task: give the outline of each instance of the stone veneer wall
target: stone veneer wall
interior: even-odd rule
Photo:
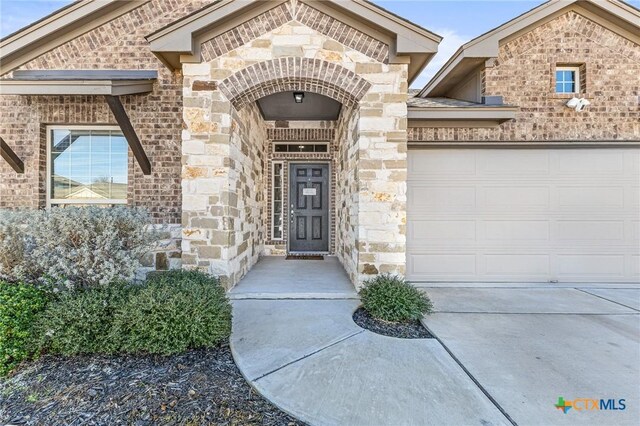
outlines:
[[[371,89],[360,102],[358,126],[358,179],[359,183],[357,247],[359,280],[355,282],[357,287],[361,281],[372,275],[383,273],[397,274],[403,276],[406,270],[407,147],[407,127],[408,69],[407,65],[357,64],[355,72],[374,84]]]
[[[267,186],[263,171],[266,160],[267,138],[266,127],[256,104],[252,104],[238,111],[232,110],[232,128],[231,141],[229,187],[230,194],[228,226],[231,231],[229,246],[223,249],[223,258],[227,258],[230,263],[227,268],[235,275],[231,277],[231,283],[237,283],[256,262],[263,253],[266,236],[266,203],[265,192]],[[225,257],[224,251],[229,251]]]
[[[359,243],[358,234],[358,223],[359,181],[358,164],[360,151],[358,145],[359,131],[358,122],[360,118],[358,109],[346,108],[342,112],[336,132],[335,164],[336,166],[337,184],[334,188],[336,217],[337,217],[336,229],[336,254],[353,282],[358,282]],[[367,260],[366,254],[363,260]]]
[[[410,141],[517,141],[539,142],[550,141],[593,141],[640,140],[640,46],[573,11],[560,16],[513,40],[500,47],[499,57],[494,67],[485,69],[484,76],[485,95],[502,95],[506,104],[521,106],[516,119],[495,128],[410,128]],[[574,95],[555,94],[555,64],[571,64],[581,65],[587,79],[579,97],[586,97],[592,104],[579,114],[563,105]]]
[[[183,267],[188,268],[197,268],[219,276],[229,289],[236,284],[258,259],[263,249],[265,234],[264,178],[263,174],[267,136],[266,127],[255,104],[246,106],[238,112],[210,80],[214,76],[225,77],[230,71],[206,64],[184,64],[184,92],[185,98],[184,119],[186,128],[183,132]]]
[[[405,273],[406,182],[401,179],[406,178],[407,114],[407,65],[386,64],[388,48],[351,29],[348,34],[359,42],[349,39],[342,43],[330,37],[327,28],[338,22],[315,11],[313,23],[304,15],[306,26],[293,19],[280,26],[270,25],[263,34],[247,36],[245,30],[258,28],[264,20],[263,16],[237,30],[234,37],[224,35],[203,44],[203,64],[184,64],[185,128],[183,135],[183,150],[185,161],[183,205],[184,265],[218,271],[226,261],[217,254],[216,247],[221,242],[212,237],[218,233],[210,227],[224,210],[225,199],[218,200],[201,191],[205,179],[213,188],[226,181],[230,159],[229,141],[232,108],[241,110],[259,97],[285,90],[309,90],[329,96],[359,110],[358,118],[351,123],[361,131],[351,142],[357,145],[357,162],[354,166],[360,182],[358,220],[349,222],[359,224],[351,242],[341,241],[345,246],[350,243],[353,248],[349,257],[353,263],[345,265],[355,283],[377,272]],[[291,17],[299,16],[300,4],[290,2],[276,10],[268,21],[279,23]],[[231,269],[226,271],[232,286],[244,272]],[[355,207],[348,205],[346,211],[355,211]],[[205,218],[215,220],[204,225]]]
[[[143,280],[149,272],[156,271],[163,271],[175,269],[180,269],[182,265],[181,258],[182,253],[181,246],[182,231],[180,224],[160,224],[152,226],[152,230],[157,233],[158,240],[154,249],[145,255],[141,260],[141,265],[136,274],[136,280]]]
[[[150,51],[145,36],[208,4],[210,0],[153,0],[118,18],[74,39],[20,67],[25,70],[48,69],[143,69],[158,70],[159,78],[152,94],[121,97],[122,101],[152,165],[152,176],[144,176],[130,154],[128,205],[148,208],[158,223],[180,223],[182,202],[180,185],[182,112],[182,76],[167,69]],[[115,120],[102,96],[9,96],[1,95],[0,100],[0,134],[25,163],[25,174],[16,174],[5,161],[0,161],[0,208],[43,208],[46,203],[46,125],[55,124],[85,125],[90,124],[116,125]],[[10,73],[1,77],[11,77]]]

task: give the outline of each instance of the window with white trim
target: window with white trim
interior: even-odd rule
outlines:
[[[49,205],[126,204],[128,183],[128,144],[120,129],[116,127],[58,126],[49,126],[47,130],[48,168],[48,179],[47,192]]]
[[[556,67],[556,93],[564,94],[568,94],[577,93],[580,91],[580,67],[569,67],[565,66],[561,67]]]
[[[282,162],[274,162],[272,166],[272,179],[273,177],[272,186],[272,240],[283,240],[284,212],[284,199],[283,195],[284,187],[284,179],[283,172],[284,168]]]

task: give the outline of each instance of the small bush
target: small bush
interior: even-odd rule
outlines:
[[[47,298],[44,292],[31,285],[19,284],[12,284],[0,281],[0,376],[6,374],[19,363],[30,356],[31,340],[33,336],[33,323],[37,314],[44,309],[47,302]]]
[[[35,326],[37,337],[34,342],[39,351],[67,355],[73,355],[99,353],[107,353],[112,346],[109,336],[115,312],[126,302],[126,298],[132,290],[125,284],[117,283],[107,286],[77,290],[72,292],[62,292],[50,303],[47,308],[39,317]]]
[[[389,275],[382,275],[365,282],[364,288],[359,293],[365,310],[374,317],[385,321],[394,322],[405,322],[413,320],[419,320],[423,315],[431,312],[433,307],[431,302],[427,295],[421,292],[401,278]]]
[[[212,347],[228,339],[231,331],[231,308],[223,288],[216,279],[196,271],[171,271],[151,275],[143,287],[132,293],[127,301],[115,312],[110,341],[114,342],[114,349],[122,352],[135,353],[149,353],[167,355],[182,352],[190,348]]]
[[[142,285],[114,284],[107,286],[60,293],[39,316],[36,327],[38,338],[36,344],[39,351],[67,355],[89,354],[146,353],[167,355],[182,352],[188,349],[214,346],[228,339],[231,329],[231,308],[224,291],[216,279],[198,272],[172,271],[154,274]]]
[[[61,283],[68,288],[87,287],[108,284],[116,280],[132,280],[140,266],[139,259],[150,250],[156,235],[146,229],[151,220],[145,210],[122,207],[105,208],[95,207],[69,207],[37,211],[0,211],[0,276],[13,281],[21,280],[34,281],[48,277],[48,282]]]

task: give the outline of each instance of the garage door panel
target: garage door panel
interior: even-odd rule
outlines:
[[[550,205],[550,188],[542,187],[521,186],[516,188],[507,186],[496,186],[494,187],[483,187],[480,189],[482,202],[481,207],[488,210],[495,209],[514,211],[522,211],[523,208],[542,208],[547,209]]]
[[[639,282],[640,272],[640,149],[436,149],[410,152],[407,258],[409,279],[419,281],[532,281]],[[428,172],[421,168],[432,163],[433,169]]]
[[[558,275],[562,278],[573,277],[578,278],[598,276],[616,278],[622,278],[625,274],[625,263],[623,254],[615,255],[606,255],[562,254],[557,257],[558,267]]]
[[[417,254],[411,256],[409,263],[409,270],[414,274],[422,274],[427,273],[432,274],[441,278],[445,278],[452,275],[461,276],[465,276],[472,278],[477,275],[476,258],[476,254]]]
[[[498,151],[490,150],[492,151],[480,152],[478,158],[478,168],[481,175],[492,176],[496,177],[503,176],[512,176],[515,172],[519,175],[531,173],[547,175],[551,172],[549,153],[543,150],[520,152],[516,150],[504,150]]]
[[[585,207],[591,209],[623,209],[625,204],[625,194],[624,187],[616,186],[601,186],[589,187],[588,186],[561,186],[557,188],[558,193],[559,207],[563,210],[573,211],[577,207]]]
[[[635,255],[637,256],[629,256],[629,267],[630,273],[633,277],[640,278],[640,255]]]
[[[473,150],[462,150],[451,152],[436,150],[429,156],[409,156],[408,161],[408,167],[411,172],[411,178],[419,180],[424,177],[436,175],[437,176],[444,174],[451,174],[461,176],[472,176],[476,174],[476,152]]]
[[[618,150],[556,150],[554,152],[557,157],[557,172],[559,176],[566,176],[568,175],[576,177],[581,175],[589,177],[595,174],[608,174],[620,176],[624,176],[625,172],[625,153]]]
[[[411,189],[413,189],[410,202],[418,208],[424,208],[434,212],[459,211],[462,209],[475,209],[476,203],[476,188],[472,186],[459,187],[451,186],[416,186]]]
[[[512,220],[494,220],[483,222],[483,229],[484,233],[480,237],[487,241],[499,241],[501,245],[512,241],[524,241],[528,242],[535,241],[548,241],[550,236],[550,223],[546,221]]]
[[[640,221],[628,221],[626,229],[628,229],[628,231],[624,233],[627,237],[630,243],[634,243],[639,244],[640,242]]]
[[[514,254],[504,253],[502,254],[487,254],[483,256],[483,262],[485,266],[485,273],[487,277],[501,278],[506,276],[515,277],[524,277],[531,278],[532,276],[545,277],[550,273],[550,258],[548,255],[534,254]]]
[[[409,233],[410,237],[415,244],[440,240],[465,242],[476,241],[476,225],[475,221],[462,220],[458,221],[452,220],[413,220],[409,228]]]
[[[635,212],[640,208],[640,187],[629,187],[625,194],[625,199],[629,200],[628,204],[631,210]]]
[[[596,244],[603,240],[607,240],[623,242],[625,240],[624,225],[624,221],[595,221],[575,220],[573,221],[559,221],[557,224],[556,237],[559,242],[592,241]]]

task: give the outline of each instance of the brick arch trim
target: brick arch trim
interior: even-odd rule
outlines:
[[[355,106],[368,91],[371,87],[371,83],[349,70],[340,65],[322,60],[296,57],[274,59],[256,63],[237,72],[220,82],[219,88],[237,110],[263,97],[283,91],[305,91],[317,93],[334,99],[349,107]]]

